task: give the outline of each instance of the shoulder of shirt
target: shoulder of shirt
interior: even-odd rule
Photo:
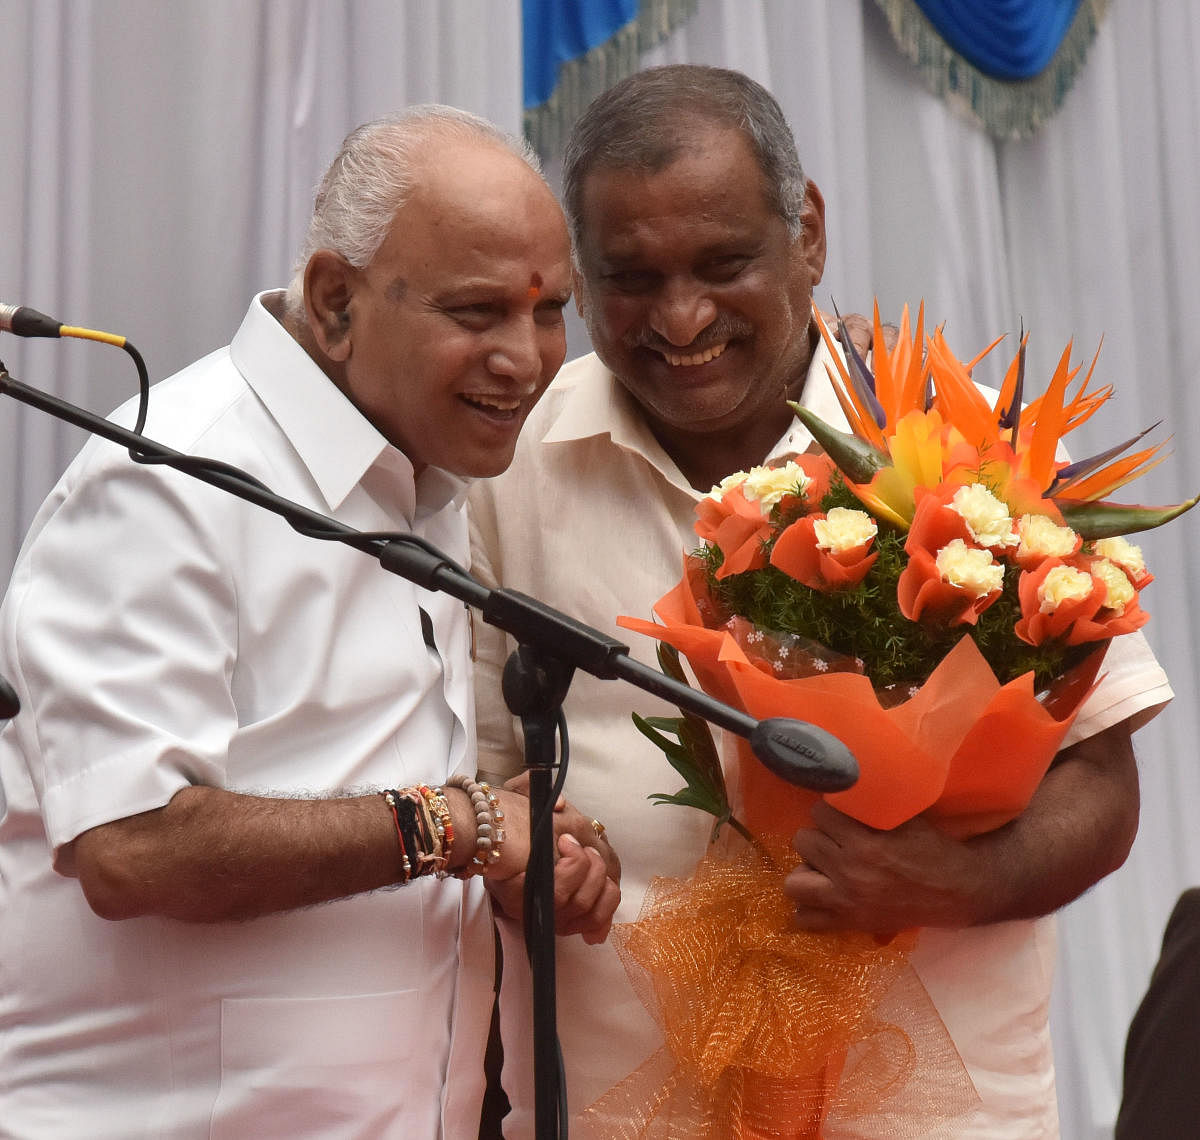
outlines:
[[[555,433],[565,415],[575,419],[581,409],[605,402],[610,386],[614,383],[611,374],[593,352],[566,363],[551,383],[525,422],[518,441],[517,456],[536,450],[547,441],[547,436]],[[573,428],[566,434],[574,436],[577,428]]]
[[[611,384],[611,375],[593,352],[566,363],[548,387],[525,421],[520,433],[512,462],[504,472],[494,477],[473,481],[467,499],[478,508],[508,491],[523,497],[526,492],[531,475],[540,473],[547,454],[547,436],[553,432],[561,417],[580,401],[589,399],[596,386]]]
[[[542,428],[542,434],[551,427],[564,408],[587,391],[594,389],[598,385],[607,386],[611,381],[611,374],[593,352],[566,362],[552,381],[528,418],[521,438],[528,440],[531,436],[530,427],[536,424]]]
[[[151,387],[145,437],[174,450],[230,464],[270,483],[273,473],[268,442],[270,419],[251,388],[232,363],[228,346],[210,353]],[[203,493],[204,484],[166,464],[137,464],[123,447],[93,436],[73,459],[42,507],[49,511],[98,481],[118,480],[145,487],[174,488],[167,497],[187,502],[189,511],[211,517],[215,526],[242,505],[235,495]],[[125,427],[133,427],[137,408],[136,398],[119,407],[109,418]]]
[[[177,451],[195,451],[216,426],[247,398],[257,404],[257,397],[233,364],[228,346],[216,350],[151,386],[144,435]],[[117,424],[131,428],[138,412],[135,398],[121,405],[109,418]],[[125,455],[124,451],[116,450],[115,455]],[[115,450],[108,444],[105,450]]]

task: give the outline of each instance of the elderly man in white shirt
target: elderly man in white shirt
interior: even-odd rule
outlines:
[[[0,1127],[16,1140],[191,1137],[465,1137],[477,1131],[494,963],[484,882],[502,883],[523,872],[528,851],[527,800],[477,785],[466,613],[460,604],[389,575],[360,551],[303,537],[260,509],[162,466],[137,466],[114,444],[90,441],[35,518],[0,614],[0,671],[11,678],[24,707],[0,737]],[[359,530],[415,534],[466,562],[466,482],[507,466],[522,422],[565,356],[562,309],[569,296],[568,242],[561,212],[526,149],[487,123],[451,109],[426,107],[352,132],[326,176],[291,290],[257,296],[232,343],[152,389],[146,433],[179,450],[235,464],[288,498]],[[618,894],[590,823],[571,808],[559,813],[557,888],[563,925],[603,938]]]

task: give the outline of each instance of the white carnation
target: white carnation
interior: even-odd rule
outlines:
[[[748,500],[759,500],[762,510],[766,513],[787,495],[805,492],[811,481],[800,465],[790,461],[777,468],[763,466],[754,468],[747,474],[742,492]]]
[[[1146,573],[1146,567],[1141,547],[1131,543],[1121,535],[1098,540],[1094,545],[1096,553],[1118,565],[1134,578],[1138,578]]]
[[[1039,608],[1042,613],[1052,613],[1065,603],[1086,599],[1093,589],[1093,580],[1091,575],[1073,567],[1063,565],[1052,568],[1047,574],[1038,589]]]
[[[874,539],[878,531],[877,523],[867,512],[857,509],[834,507],[827,514],[825,519],[814,521],[814,532],[820,549],[836,554],[858,547]]]
[[[713,486],[707,497],[716,501],[721,501],[726,493],[743,483],[747,478],[747,473],[739,471],[727,476],[719,483]]]
[[[975,597],[982,597],[1002,588],[1004,570],[1002,565],[995,562],[989,551],[971,547],[960,539],[954,539],[939,551],[936,557],[936,566],[943,580],[970,593]]]
[[[953,508],[964,520],[972,539],[984,547],[1007,547],[1016,545],[1019,539],[1013,532],[1013,523],[1006,504],[997,498],[983,484],[976,483],[958,488],[954,495],[951,504]]]
[[[1036,514],[1026,514],[1017,519],[1017,533],[1019,538],[1018,557],[1066,557],[1075,552],[1077,535],[1070,527],[1060,526],[1047,516]]]
[[[1115,563],[1104,557],[1091,565],[1091,574],[1106,586],[1106,596],[1104,605],[1119,614],[1123,613],[1126,607],[1135,597],[1136,593],[1125,571]]]

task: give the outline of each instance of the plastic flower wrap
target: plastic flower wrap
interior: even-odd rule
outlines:
[[[963,364],[938,331],[926,336],[922,309],[913,327],[906,309],[890,350],[876,312],[872,369],[851,347],[831,378],[851,431],[839,431],[798,405],[792,405],[823,451],[725,478],[697,507],[699,548],[686,556],[682,581],[654,607],[659,621],[620,620],[683,653],[703,689],[758,718],[788,716],[818,724],[846,742],[860,762],[856,786],[824,798],[868,826],[890,829],[920,814],[960,838],[1003,825],[1026,807],[1096,679],[1107,643],[1147,622],[1139,594],[1152,580],[1139,548],[1125,536],[1160,525],[1189,509],[1197,499],[1164,508],[1118,505],[1105,498],[1159,462],[1161,445],[1135,450],[1141,434],[1097,456],[1068,464],[1060,458],[1060,441],[1110,399],[1111,388],[1091,388],[1095,359],[1082,377],[1065,349],[1043,395],[1023,405],[1025,338],[991,400],[970,379],[981,355]],[[595,1106],[608,1129],[636,1101],[647,1105],[621,1136],[819,1136],[832,1119],[868,1121],[913,1137],[972,1106],[975,1094],[937,1015],[906,963],[915,931],[882,945],[870,936],[802,934],[790,929],[781,880],[794,863],[787,841],[806,820],[816,794],[786,784],[758,763],[740,739],[724,773],[702,723],[694,718],[634,718],[688,781],[685,790],[658,799],[702,808],[735,825],[749,843],[722,838],[687,881],[655,880],[639,920],[619,931],[618,948],[667,1040],[666,1052]]]

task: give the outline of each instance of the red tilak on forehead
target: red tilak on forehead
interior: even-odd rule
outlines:
[[[540,274],[535,272],[532,276],[530,285],[527,294],[530,299],[537,299],[540,295],[541,291],[541,287],[543,280]]]

